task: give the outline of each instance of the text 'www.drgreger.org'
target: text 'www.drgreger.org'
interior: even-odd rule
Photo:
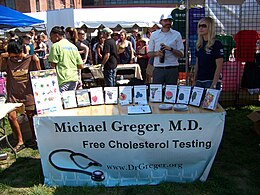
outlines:
[[[107,165],[107,169],[110,170],[126,171],[141,170],[147,170],[151,169],[152,170],[156,170],[162,168],[173,168],[182,169],[183,167],[183,165],[181,164],[150,164],[141,163],[137,165],[130,164],[126,165]]]

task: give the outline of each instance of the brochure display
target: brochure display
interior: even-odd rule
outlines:
[[[119,86],[119,102],[121,105],[125,105],[133,103],[132,102],[132,86]]]
[[[145,85],[137,85],[135,86],[134,87],[134,103],[137,104],[145,104],[149,103],[147,101],[147,86]]]
[[[179,86],[178,89],[178,95],[177,102],[175,103],[184,104],[188,104],[189,102],[191,90],[191,87],[189,86]]]
[[[218,103],[218,101],[220,94],[220,90],[212,89],[207,89],[206,92],[206,94],[204,99],[202,103],[202,108],[213,110],[215,110]]]
[[[35,102],[36,106],[37,114],[46,114],[52,112],[59,111],[57,110],[62,110],[62,106],[61,97],[60,93],[57,79],[56,70],[54,69],[50,69],[48,70],[32,71],[31,70],[30,75]]]
[[[162,102],[162,85],[160,84],[150,84],[149,92],[150,90],[149,98],[150,102]]]
[[[90,88],[91,104],[91,105],[95,105],[104,104],[104,99],[103,88],[101,87],[96,87],[94,88]]]
[[[65,109],[68,108],[75,108],[77,107],[77,103],[75,93],[75,91],[73,90],[69,91],[66,91],[62,92],[62,98],[63,106]]]
[[[38,103],[39,114],[33,118],[43,170],[45,185],[58,186],[64,185],[71,186],[94,186],[98,185],[111,186],[146,185],[154,185],[163,182],[192,182],[198,180],[205,181],[207,178],[221,140],[225,121],[225,111],[217,104],[220,91],[212,89],[207,89],[205,98],[200,108],[200,102],[204,89],[200,88],[185,86],[166,85],[163,104],[163,85],[151,84],[149,88],[149,105],[146,85],[111,87],[97,87],[81,90],[63,92],[61,100],[55,70],[43,71],[39,71],[31,73],[35,99]],[[56,107],[56,112],[49,112],[52,107]],[[61,101],[63,105],[66,110],[62,110]],[[60,103],[60,109],[57,109],[58,103]],[[202,153],[204,155],[196,155]]]
[[[117,104],[118,102],[118,87],[104,87],[105,99],[105,104]]]
[[[177,91],[177,87],[178,89],[177,85],[166,85],[165,91],[164,102],[171,103],[175,103],[176,101]]]
[[[89,106],[90,105],[90,101],[88,89],[83,89],[79,90],[76,90],[76,96],[78,108],[79,107]]]
[[[190,99],[189,104],[195,106],[200,106],[200,105],[202,98],[204,90],[204,88],[197,87],[193,87],[192,92]]]

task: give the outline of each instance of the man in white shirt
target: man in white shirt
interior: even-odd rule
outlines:
[[[149,43],[148,48],[148,57],[154,57],[153,83],[162,84],[169,84],[176,85],[178,80],[178,65],[179,67],[178,58],[184,57],[184,47],[181,35],[178,31],[171,29],[172,24],[173,20],[172,16],[170,15],[163,14],[160,19],[160,23],[162,26],[162,28],[152,33]]]

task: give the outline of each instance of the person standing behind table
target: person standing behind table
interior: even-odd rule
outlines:
[[[99,41],[96,46],[96,58],[95,56],[97,63],[98,64],[102,64],[103,56],[103,52],[104,42],[105,40],[102,34],[99,39]]]
[[[224,57],[223,46],[220,41],[215,39],[215,23],[213,19],[209,17],[206,17],[201,19],[198,23],[198,39],[196,45],[196,60],[194,76],[194,84],[199,87],[208,88],[220,89],[221,87],[219,80],[222,69]]]
[[[130,37],[129,36],[129,40],[132,44],[134,50],[135,52],[137,48],[136,47],[137,39],[138,29],[137,28],[133,28],[131,32],[132,33]]]
[[[93,64],[97,64],[97,62],[95,60],[95,54],[96,56],[95,49],[97,48],[93,47],[97,45],[96,44],[99,40],[100,35],[101,37],[102,31],[98,31],[97,36],[93,37],[90,42],[90,46],[92,47],[90,47],[92,54],[92,60]]]
[[[147,52],[148,54],[148,48],[146,42],[147,41],[143,38],[139,39],[141,40],[138,40],[138,44],[139,46],[137,48],[136,55],[137,59],[137,63],[138,63],[141,69],[141,73],[142,75],[143,81],[146,81],[146,71],[149,59]]]
[[[65,30],[65,34],[67,39],[68,40],[72,43],[77,47],[83,62],[83,67],[85,63],[86,64],[88,56],[89,48],[88,46],[83,43],[84,42],[79,41],[79,35],[77,29],[71,27],[67,27]],[[77,89],[82,89],[83,85],[81,74],[81,69],[78,69],[78,81],[76,90]],[[82,39],[82,35],[80,35],[81,37],[81,41]]]
[[[52,68],[56,68],[57,73],[57,77],[60,91],[61,92],[69,90],[76,90],[77,85],[78,81],[78,69],[83,69],[83,62],[76,46],[64,37],[65,33],[64,28],[63,26],[56,26],[51,29],[50,36],[50,38],[53,44],[51,47],[50,52],[48,59],[50,63]]]
[[[129,36],[129,40],[131,43],[133,48],[134,54],[134,56],[137,48],[137,40],[138,28],[133,28],[131,32],[132,33],[130,37]],[[136,63],[137,59],[135,58],[133,58],[133,63]]]
[[[171,15],[162,14],[160,18],[160,23],[162,26],[162,28],[152,33],[150,39],[148,47],[148,55],[150,58],[154,57],[153,83],[162,84],[169,84],[176,85],[178,80],[178,65],[179,67],[178,58],[184,57],[184,47],[181,35],[178,31],[171,29],[172,24],[173,20]],[[164,62],[160,62],[160,58],[164,55],[163,52],[164,50],[165,52]]]
[[[92,55],[92,53],[90,53],[91,49],[90,49],[88,41],[85,38],[85,31],[82,29],[80,29],[77,31],[78,35],[78,42],[75,44],[78,49],[78,50],[83,61],[83,64],[90,64],[90,61],[89,54]],[[78,69],[79,82],[78,83],[77,89],[82,89],[83,87],[82,77],[81,74],[82,74],[80,69]]]
[[[117,50],[119,58],[119,63],[122,64],[133,64],[134,54],[134,50],[131,42],[127,40],[127,35],[125,30],[121,30],[120,35],[120,40],[117,44]]]
[[[85,53],[84,48],[80,48],[79,50],[82,58],[83,60],[85,57],[86,61],[85,64],[89,64],[89,65],[93,64],[92,53],[91,48],[90,41],[87,40],[85,36],[86,36],[86,34],[84,30],[80,28],[79,30],[78,28],[78,40],[81,46],[83,44],[87,46],[88,48],[88,50],[86,54]],[[77,47],[79,48],[78,45]],[[84,63],[84,60],[83,61]]]
[[[102,66],[104,66],[104,75],[105,85],[108,86],[115,86],[116,84],[116,76],[117,58],[117,48],[115,40],[111,37],[111,35],[113,32],[112,30],[108,28],[104,28],[102,32],[105,39],[104,44],[103,51],[103,55]]]
[[[36,42],[35,43],[36,46],[34,50],[35,53],[38,57],[40,61],[41,69],[44,70],[46,69],[45,65],[46,55],[47,47],[45,43],[43,42],[43,38],[41,34],[38,34],[36,38],[37,38]]]
[[[90,50],[89,43],[85,38],[85,31],[83,29],[79,29],[77,30],[78,38],[78,42],[74,45],[76,45],[78,49],[84,64],[89,64],[89,52]]]
[[[29,72],[32,71],[40,70],[40,63],[38,57],[35,55],[30,56],[23,53],[23,45],[21,39],[17,41],[13,41],[9,43],[7,49],[7,53],[2,53],[0,60],[0,67],[2,71],[6,71],[7,75],[6,80],[7,98],[6,102],[11,103],[23,103],[25,107],[26,114],[28,118],[29,123],[32,136],[30,143],[27,144],[27,147],[36,148],[37,146],[36,138],[33,125],[33,116],[36,111],[33,93],[30,78]],[[16,111],[11,111],[13,112],[8,113],[8,119],[13,132],[16,136],[18,141],[14,148],[15,152],[21,151],[25,146],[22,135],[20,126],[17,120],[17,115]]]
[[[30,34],[26,34],[22,37],[23,41],[23,46],[24,44],[23,49],[23,51],[25,55],[33,55],[34,53],[34,48],[30,47],[33,45],[30,45],[31,41],[31,39],[32,39]]]

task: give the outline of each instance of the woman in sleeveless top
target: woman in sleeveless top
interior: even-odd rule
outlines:
[[[146,40],[142,38],[138,42],[137,53],[136,51],[137,58],[137,62],[139,65],[141,69],[141,73],[143,78],[143,81],[146,81],[146,70],[148,63],[149,59],[148,54],[148,48],[146,44]]]
[[[132,45],[132,44],[129,40],[128,42],[126,32],[125,30],[121,30],[120,35],[120,40],[117,45],[117,49],[119,57],[119,63],[122,64],[132,64],[133,62],[134,55],[134,51]]]

